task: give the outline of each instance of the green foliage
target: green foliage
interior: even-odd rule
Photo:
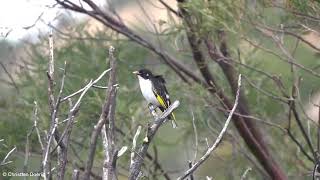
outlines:
[[[318,10],[320,6],[320,2],[317,0],[310,1],[306,0],[289,0],[287,4],[288,7],[294,10],[296,10],[300,12],[305,14],[314,15],[318,13],[319,13]]]
[[[207,34],[213,30],[217,30],[224,29],[230,32],[235,33],[239,31],[240,27],[240,20],[244,13],[243,13],[245,2],[242,0],[238,0],[234,1],[232,0],[220,1],[192,0],[187,2],[182,5],[188,12],[192,14],[192,18],[193,22],[198,29],[200,34]]]

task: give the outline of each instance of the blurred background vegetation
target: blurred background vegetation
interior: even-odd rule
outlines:
[[[138,125],[146,126],[147,122],[153,119],[140,92],[137,79],[132,72],[141,68],[147,68],[158,74],[164,75],[172,100],[179,100],[181,104],[175,113],[179,126],[177,130],[171,128],[170,123],[166,123],[157,134],[149,153],[157,157],[165,171],[173,177],[180,175],[188,167],[188,160],[194,161],[195,151],[198,159],[207,148],[206,139],[210,142],[214,141],[223,126],[227,112],[212,108],[217,106],[218,100],[209,96],[207,91],[198,85],[191,86],[185,83],[153,53],[107,28],[90,18],[76,20],[65,13],[59,17],[59,24],[53,27],[54,35],[54,47],[56,90],[58,92],[65,62],[67,62],[64,97],[83,87],[109,67],[107,51],[109,45],[115,46],[118,66],[118,80],[119,88],[117,98],[116,120],[117,126],[122,132],[117,137],[118,145],[129,145]],[[224,29],[228,35],[228,40],[231,56],[239,62],[280,78],[287,93],[291,93],[292,79],[291,65],[268,51],[264,51],[261,46],[282,57],[283,53],[271,38],[265,36],[252,25],[257,22],[262,25],[277,28],[284,26],[297,33],[320,48],[319,21],[293,14],[293,11],[320,18],[320,3],[316,1],[300,0],[262,1],[250,0],[222,1],[190,0],[186,5],[187,9],[195,14],[199,34],[208,34]],[[26,139],[35,121],[34,113],[36,101],[38,113],[37,117],[40,134],[44,137],[49,124],[49,112],[47,92],[48,40],[48,34],[39,34],[35,42],[22,41],[18,42],[11,42],[4,39],[0,42],[0,59],[3,66],[0,72],[0,146],[0,161],[15,146],[15,151],[8,159],[14,162],[0,167],[1,171],[22,172],[24,167]],[[281,164],[290,179],[310,179],[313,167],[312,163],[302,156],[301,152],[283,130],[288,126],[288,108],[282,103],[266,95],[282,96],[281,92],[275,88],[274,82],[257,71],[237,65],[237,69],[244,77],[242,90],[246,95],[252,114],[260,119],[255,120],[261,128],[276,160]],[[140,35],[172,54],[184,64],[196,70],[191,54],[183,26],[180,20],[162,6],[159,2],[126,0],[112,2],[125,22]],[[264,178],[261,168],[246,147],[234,127],[230,125],[228,132],[222,143],[210,158],[196,173],[196,179],[203,179],[207,176],[217,179],[239,179],[248,166],[252,168],[246,179],[260,179]],[[71,136],[70,159],[66,179],[70,179],[73,168],[82,167],[87,155],[90,134],[100,115],[106,91],[92,88],[84,98]],[[316,108],[310,104],[310,99],[314,102],[319,102],[319,77],[298,67],[295,72],[301,80],[299,87],[299,111],[312,142],[316,145],[317,121]],[[296,62],[319,74],[319,53],[294,37],[278,32],[278,36],[297,61]],[[39,171],[42,151],[37,135],[34,131],[30,136],[30,158],[27,167],[29,171]],[[217,63],[210,63],[210,68],[224,91],[233,97],[223,74]],[[128,152],[119,159],[119,169],[120,179],[126,179],[130,156]],[[94,172],[101,175],[101,164],[103,160],[103,149],[100,141],[94,163]],[[147,160],[144,167],[145,179],[153,179],[147,174],[154,169],[154,162]],[[59,117],[59,122],[67,118],[68,105],[63,105]],[[301,137],[295,123],[293,124],[293,134]],[[306,30],[301,24],[307,25],[319,34]],[[195,125],[199,146],[195,149]],[[175,1],[168,1],[173,8],[177,6]],[[106,85],[106,78],[98,84]],[[59,127],[62,131],[64,126]],[[212,33],[212,38],[216,38]]]

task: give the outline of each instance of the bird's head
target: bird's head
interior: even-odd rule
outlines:
[[[149,78],[153,76],[153,75],[150,70],[146,69],[142,69],[138,71],[134,71],[133,74],[135,74],[139,77],[146,79],[151,79]]]

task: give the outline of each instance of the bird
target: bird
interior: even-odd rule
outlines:
[[[132,72],[137,75],[139,82],[141,92],[147,102],[152,105],[159,108],[163,113],[171,104],[170,97],[167,89],[165,85],[165,79],[160,75],[153,75],[153,74],[150,70],[146,69],[141,69],[137,71]],[[173,128],[177,128],[177,124],[175,118],[175,116],[172,112],[168,117],[169,120],[171,120]]]

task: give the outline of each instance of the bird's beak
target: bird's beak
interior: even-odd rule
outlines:
[[[139,72],[138,71],[134,71],[133,74],[139,75]]]

